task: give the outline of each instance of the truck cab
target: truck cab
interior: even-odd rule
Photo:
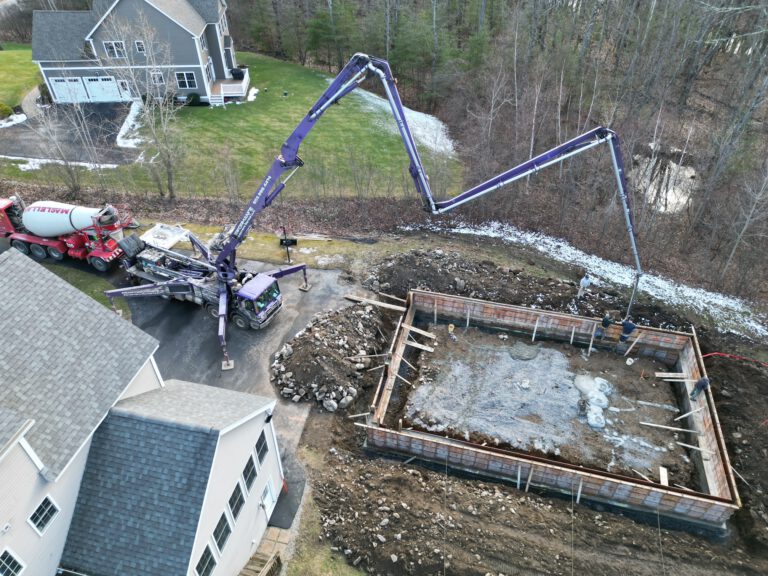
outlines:
[[[232,316],[233,321],[238,328],[247,329],[260,329],[265,327],[270,323],[282,306],[282,295],[277,280],[273,277],[263,274],[257,274],[251,278],[246,280],[243,284],[235,293],[237,304]]]

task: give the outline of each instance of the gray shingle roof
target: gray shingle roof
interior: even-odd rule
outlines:
[[[28,420],[22,415],[15,411],[0,405],[0,456],[2,456],[3,451],[8,443],[26,424]]]
[[[76,507],[61,562],[62,566],[84,573],[105,576],[123,576],[127,575],[162,576],[186,575],[211,467],[218,439],[218,432],[190,429],[131,415],[111,412],[94,436]]]
[[[221,431],[245,418],[274,404],[275,400],[264,397],[177,380],[167,380],[163,388],[151,391],[123,400],[116,404],[111,413],[116,414],[130,414],[135,416],[179,426],[200,429]]]
[[[224,8],[221,0],[188,0],[189,2],[200,15],[207,23],[217,23]]]
[[[192,5],[186,0],[144,0],[149,4],[153,6],[170,17],[191,33],[197,35],[201,34],[206,25],[205,21]]]
[[[33,11],[32,60],[37,61],[55,61],[76,60],[85,59],[83,48],[86,36],[95,24],[96,20],[90,11]]]
[[[25,436],[44,464],[49,475],[57,476],[95,429],[157,347],[157,341],[29,258],[12,249],[0,254],[0,330],[4,336],[0,359],[0,407],[36,422]],[[7,416],[0,414],[5,423]]]

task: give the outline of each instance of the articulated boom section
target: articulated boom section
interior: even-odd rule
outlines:
[[[452,198],[436,202],[406,118],[389,62],[357,53],[335,78],[283,144],[280,151],[238,221],[228,232],[221,234],[207,247],[190,233],[189,238],[195,248],[201,252],[206,262],[193,260],[206,271],[198,274],[198,268],[188,261],[172,274],[160,274],[160,278],[150,279],[165,296],[185,282],[189,284],[189,293],[172,295],[197,301],[202,298],[209,312],[219,320],[219,337],[225,356],[224,368],[232,367],[226,352],[226,324],[229,317],[239,326],[249,312],[257,313],[254,306],[263,304],[244,285],[257,279],[237,269],[236,250],[246,237],[257,215],[271,204],[294,174],[304,163],[298,155],[300,145],[325,112],[369,78],[375,77],[380,79],[410,161],[409,171],[427,212],[441,214],[547,167],[604,143],[609,144],[615,174],[636,266],[635,285],[627,312],[631,309],[642,272],[636,241],[630,199],[627,193],[623,163],[618,136],[608,128],[596,128],[504,172]],[[299,265],[266,273],[275,279],[301,270],[304,274],[304,289],[308,288],[305,265]],[[107,295],[154,295],[150,287],[145,293],[144,286],[113,291]],[[177,254],[166,250],[165,254],[172,262]],[[166,278],[174,276],[174,280],[166,282]]]
[[[235,251],[247,234],[255,217],[273,201],[303,162],[298,155],[300,145],[319,119],[329,108],[358,87],[369,77],[377,77],[381,82],[410,161],[409,171],[426,210],[433,214],[441,214],[547,167],[604,143],[609,144],[615,174],[635,263],[636,273],[635,284],[627,313],[631,309],[642,271],[636,240],[636,234],[629,196],[627,190],[619,139],[613,131],[601,126],[574,138],[496,176],[450,199],[435,201],[420,157],[410,130],[388,61],[357,53],[346,65],[283,144],[281,151],[237,224],[232,228],[216,261],[217,270],[223,279],[231,276],[235,266]]]

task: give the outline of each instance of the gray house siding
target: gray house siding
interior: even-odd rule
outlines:
[[[209,49],[208,51],[213,63],[216,78],[230,78],[231,76],[228,69],[222,59],[223,55],[223,47],[221,44],[221,39],[218,33],[218,25],[209,24],[206,29],[206,38]]]

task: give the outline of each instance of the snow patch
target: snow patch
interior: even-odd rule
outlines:
[[[142,103],[139,101],[134,101],[118,133],[116,141],[117,146],[127,148],[137,148],[144,141],[135,135],[136,131],[140,128],[140,124],[138,120],[139,115],[142,109]],[[128,136],[129,133],[134,135],[132,136]]]
[[[54,159],[43,159],[19,157],[4,155],[0,155],[0,158],[7,159],[24,163],[18,166],[21,171],[39,170],[42,166],[50,164],[57,164],[64,165],[65,161]],[[119,166],[116,164],[103,164],[83,162],[67,162],[65,163],[74,166],[83,167],[89,170],[104,169],[113,169]]]
[[[720,332],[730,331],[744,336],[763,338],[768,337],[768,320],[752,311],[748,303],[738,298],[685,285],[659,275],[644,274],[640,282],[639,290],[671,306],[688,308],[700,314],[709,315]],[[438,232],[497,238],[509,243],[531,247],[556,260],[587,269],[591,278],[624,286],[633,286],[635,273],[632,267],[600,258],[577,249],[564,240],[540,233],[523,231],[511,225],[494,222],[476,226],[459,223],[454,226],[434,224],[419,227],[407,226],[401,228],[406,231],[425,229]]]
[[[447,155],[453,155],[455,151],[454,145],[448,134],[447,126],[436,117],[413,110],[403,106],[405,116],[412,135],[417,144],[428,148],[436,153]],[[392,116],[390,105],[388,100],[365,90],[359,89],[350,95],[359,99],[365,109],[376,112],[378,117],[375,124],[394,134],[399,134],[398,128]]]
[[[14,125],[19,124],[27,120],[26,114],[12,114],[8,117],[0,121],[0,129],[9,127]]]
[[[248,102],[251,102],[256,100],[256,96],[258,95],[259,91],[257,88],[253,87],[252,86],[249,90],[246,98]]]

